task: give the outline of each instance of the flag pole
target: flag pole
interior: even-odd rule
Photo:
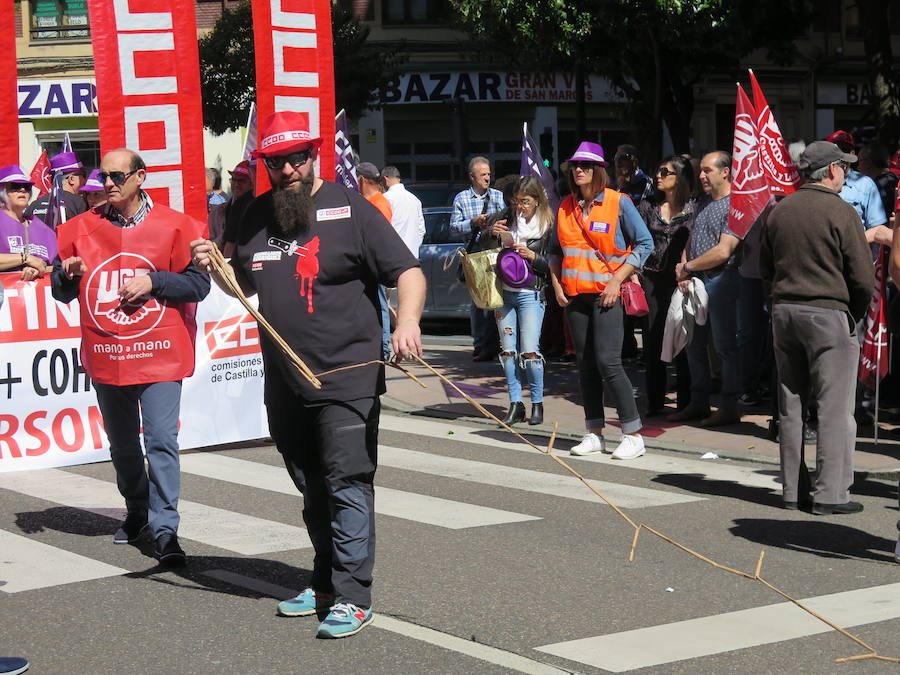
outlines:
[[[875,394],[874,399],[875,403],[874,418],[874,447],[877,448],[879,440],[879,412],[880,384],[881,380],[880,371],[881,352],[880,341],[880,334],[879,336],[879,342],[876,359],[876,373]]]

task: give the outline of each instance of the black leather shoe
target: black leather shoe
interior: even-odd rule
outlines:
[[[812,507],[812,514],[817,515],[848,514],[858,513],[864,510],[862,503],[851,501],[841,504],[834,504],[814,503]]]
[[[166,534],[159,535],[156,541],[155,555],[161,565],[171,567],[186,565],[186,555],[179,544],[177,534]]]
[[[135,511],[127,514],[125,519],[114,535],[113,544],[134,544],[141,540],[146,534],[148,530],[148,519],[146,512],[139,512]]]
[[[518,401],[510,404],[509,410],[506,415],[502,420],[505,424],[510,426],[518,422],[521,422],[525,420],[525,411],[524,402]]]
[[[529,425],[540,425],[543,421],[543,403],[534,403],[532,405],[530,418],[528,422]]]

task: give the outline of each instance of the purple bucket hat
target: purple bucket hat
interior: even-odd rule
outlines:
[[[498,275],[504,284],[512,288],[526,288],[531,286],[534,280],[533,270],[530,264],[515,251],[512,249],[503,249],[498,255],[496,265],[496,270]]]
[[[593,162],[603,166],[608,166],[602,146],[596,143],[584,141],[580,144],[572,157],[566,160],[566,162],[583,161]]]
[[[100,181],[98,176],[101,171],[98,169],[94,169],[90,174],[85,183],[80,189],[81,192],[85,192],[104,191],[104,186]]]
[[[19,165],[13,164],[0,168],[0,184],[15,182],[16,183],[27,183],[33,185],[33,182],[30,177],[26,175]]]
[[[69,173],[79,171],[84,171],[84,167],[82,163],[74,152],[64,152],[53,156],[50,160],[51,170],[55,172]]]

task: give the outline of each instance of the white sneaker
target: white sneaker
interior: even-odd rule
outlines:
[[[570,455],[583,456],[593,454],[600,452],[607,452],[604,438],[589,432],[584,435],[580,443],[570,448]]]
[[[624,435],[622,441],[612,454],[613,459],[627,460],[637,458],[645,454],[645,445],[642,437],[638,436]]]

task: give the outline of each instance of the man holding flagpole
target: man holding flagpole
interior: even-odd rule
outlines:
[[[49,193],[36,200],[26,209],[25,216],[30,218],[35,216],[54,229],[67,220],[79,215],[87,210],[87,205],[79,191],[86,181],[86,174],[85,167],[75,153],[70,151],[65,151],[50,158],[50,169],[53,176],[54,186]],[[54,200],[61,206],[58,211],[60,216],[58,221]]]

